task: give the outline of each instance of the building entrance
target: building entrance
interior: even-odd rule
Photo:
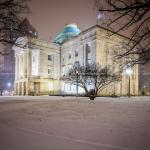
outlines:
[[[35,82],[34,85],[34,94],[37,95],[40,93],[40,83],[39,82]]]

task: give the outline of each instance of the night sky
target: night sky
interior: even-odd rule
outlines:
[[[76,23],[82,31],[83,30],[88,28],[88,27],[93,25],[96,24],[96,15],[97,13],[95,8],[94,10],[94,0],[31,0],[29,3],[31,14],[28,15],[30,22],[37,30],[39,34],[39,38],[42,39],[48,40],[52,39],[56,36],[58,32],[60,32],[65,24],[72,23]]]

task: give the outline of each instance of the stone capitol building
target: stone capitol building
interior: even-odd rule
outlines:
[[[66,75],[69,69],[73,64],[78,63],[84,66],[89,63],[97,63],[103,67],[107,66],[111,68],[114,72],[118,70],[119,64],[114,62],[112,58],[116,53],[116,49],[121,48],[122,44],[120,43],[128,41],[128,38],[118,34],[114,34],[112,37],[108,35],[113,32],[109,30],[97,25],[91,27],[81,32],[78,28],[76,24],[69,24],[64,27],[62,32],[60,32],[53,42],[50,43],[46,41],[41,40],[37,38],[21,37],[17,39],[17,43],[21,42],[24,46],[23,48],[15,46],[12,47],[15,53],[15,80],[14,87],[15,95],[53,95],[72,94],[77,95],[76,86],[74,85],[67,84],[63,81],[61,79],[62,76]],[[131,95],[140,95],[143,89],[148,95],[149,93],[150,84],[147,85],[150,81],[146,83],[142,83],[142,75],[140,69],[140,65],[135,65],[132,69],[132,73],[130,77],[130,89]],[[103,96],[109,96],[114,93],[120,96],[127,96],[129,86],[128,81],[128,74],[122,73],[120,81],[112,83],[103,90],[100,94]],[[84,94],[84,90],[79,87],[78,92],[80,94]],[[148,74],[144,74],[145,76]]]

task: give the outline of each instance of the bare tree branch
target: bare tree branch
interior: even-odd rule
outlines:
[[[108,67],[102,68],[97,64],[88,64],[86,67],[84,66],[74,64],[69,70],[67,75],[61,78],[67,83],[74,84],[74,85],[79,86],[84,89],[87,96],[92,100],[94,100],[103,88],[104,88],[109,84],[113,82],[118,81],[120,76],[114,73],[113,74]]]
[[[126,44],[126,51],[124,52],[121,55],[115,56],[119,59],[123,59],[121,58],[128,56],[130,59],[133,55],[131,54],[137,54],[138,56],[135,62],[135,65],[137,62],[142,63],[150,62],[150,52],[149,54],[150,48],[150,1],[148,0],[107,0],[102,3],[101,0],[95,0],[95,4],[99,13],[104,12],[105,12],[106,17],[109,14],[111,14],[111,19],[105,19],[106,22],[102,24],[106,26],[105,27],[113,30],[115,34],[124,31],[129,32],[132,34],[128,34],[129,40],[128,44]]]
[[[21,14],[24,13],[28,13],[30,12],[28,7],[27,4],[27,2],[30,0],[1,0],[0,3],[0,43],[2,43],[4,45],[10,44],[12,45],[16,44],[16,39],[21,36],[26,36],[37,37],[37,34],[35,29],[31,26],[27,20],[28,19],[22,19]],[[0,54],[7,55],[8,52],[2,51]],[[17,46],[19,46],[18,44]]]

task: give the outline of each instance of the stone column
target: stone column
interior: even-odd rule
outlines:
[[[18,58],[19,57],[15,56],[15,80],[17,80],[18,72],[17,73],[18,65]]]
[[[20,58],[22,56],[18,56],[18,65],[19,63],[18,68],[18,79],[20,79],[20,72],[21,74],[20,67],[21,65]],[[19,88],[20,88],[20,87],[19,86]]]

